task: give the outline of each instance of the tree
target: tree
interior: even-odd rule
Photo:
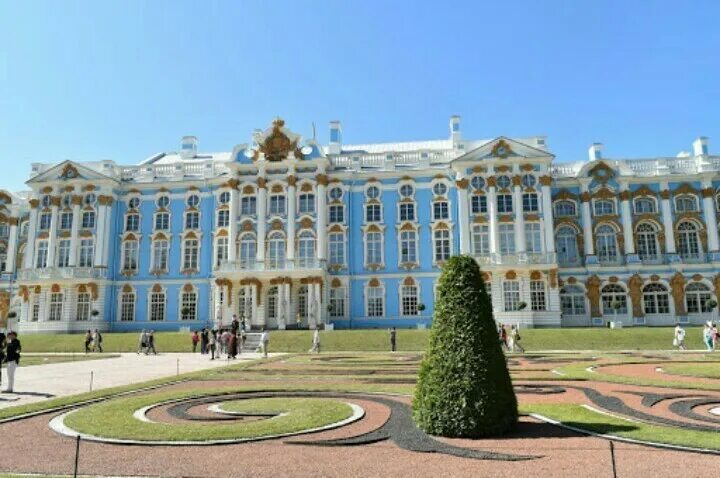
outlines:
[[[428,347],[420,367],[419,378],[413,402],[413,417],[418,426],[429,434],[451,437],[466,437],[470,438],[501,435],[513,429],[518,419],[517,404],[505,357],[501,349],[491,304],[477,263],[470,256],[455,256],[446,263],[439,280],[434,315]]]

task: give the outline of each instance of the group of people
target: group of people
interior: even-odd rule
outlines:
[[[518,351],[524,354],[525,350],[520,343],[521,339],[518,325],[511,325],[509,333],[505,324],[499,323],[498,326],[498,332],[501,348],[506,351],[513,352]]]
[[[703,326],[702,337],[703,343],[706,347],[707,351],[711,352],[716,350],[718,341],[718,330],[716,324],[708,320]],[[681,350],[686,350],[685,342],[686,332],[684,328],[679,324],[677,324],[674,330],[673,346]]]
[[[204,355],[211,355],[210,361],[225,355],[229,359],[236,359],[238,355],[242,353],[246,343],[246,324],[245,319],[239,320],[234,313],[230,328],[211,329],[204,328],[199,332],[193,330],[191,337],[192,351],[196,354],[198,343],[200,346],[200,353]],[[261,337],[260,346],[266,358],[269,341],[269,334],[263,329]]]
[[[95,329],[94,332],[88,329],[85,335],[84,341],[85,349],[85,353],[96,352],[103,353],[102,342],[103,339],[101,334],[98,329]]]
[[[155,341],[154,330],[147,331],[143,329],[140,334],[137,354],[143,353],[147,356],[151,351],[155,355],[157,355],[157,352],[155,348]]]
[[[17,332],[11,331],[6,335],[0,332],[0,366],[5,362],[7,369],[8,384],[4,392],[9,393],[13,393],[14,387],[15,373],[20,361],[21,344],[17,337]],[[2,382],[2,370],[0,367],[0,386]]]

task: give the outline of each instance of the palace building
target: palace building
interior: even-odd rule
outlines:
[[[720,246],[718,236],[720,156],[710,156],[706,138],[697,138],[691,151],[671,157],[629,160],[604,158],[602,144],[591,145],[588,160],[557,165],[543,136],[470,141],[462,136],[460,117],[452,116],[446,139],[386,144],[343,144],[340,122],[330,122],[330,143],[305,142],[279,119],[227,153],[201,153],[196,137],[183,137],[179,152],[157,154],[132,167],[110,161],[33,164],[26,193],[0,192],[0,315],[22,332],[64,332],[91,329],[126,331],[143,329],[172,330],[230,323],[233,313],[245,318],[253,328],[312,328],[425,327],[431,323],[436,282],[444,262],[454,254],[470,254],[480,263],[497,321],[527,327],[604,326],[608,319],[632,325],[698,324],[717,316],[716,300],[720,286]]]

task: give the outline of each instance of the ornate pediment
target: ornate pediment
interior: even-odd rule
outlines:
[[[300,137],[292,133],[286,128],[284,120],[277,118],[272,124],[271,129],[257,137],[258,147],[255,151],[253,157],[253,161],[260,159],[261,152],[265,160],[274,162],[285,160],[292,151],[296,159],[303,159],[304,156],[298,144]]]
[[[509,156],[514,155],[514,152],[510,145],[503,139],[501,139],[495,143],[491,151],[491,155],[495,157],[503,158],[507,158]]]
[[[599,162],[588,171],[588,176],[593,177],[594,180],[600,183],[606,183],[616,175],[612,168],[603,162]]]

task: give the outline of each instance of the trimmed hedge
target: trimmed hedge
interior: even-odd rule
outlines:
[[[502,435],[513,429],[518,419],[517,404],[505,358],[501,348],[489,298],[477,263],[469,256],[450,257],[439,279],[435,312],[427,351],[422,362],[413,403],[413,416],[418,426],[430,434],[451,437],[467,437],[471,438]]]

